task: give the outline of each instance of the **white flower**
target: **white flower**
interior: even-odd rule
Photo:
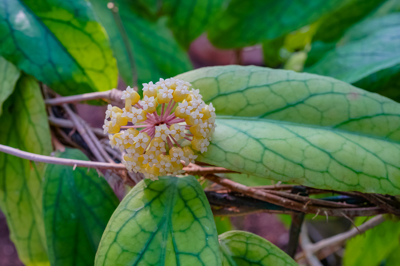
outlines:
[[[139,103],[143,108],[143,110],[147,110],[150,107],[154,107],[154,103],[155,99],[152,95],[152,97],[149,97],[145,95],[143,99],[144,100],[139,101]]]
[[[186,129],[184,125],[181,125],[175,124],[174,129],[169,131],[171,132],[170,133],[174,139],[178,141],[179,140],[185,137],[185,129]]]
[[[195,111],[190,114],[193,119],[195,125],[201,122],[201,118],[203,117],[203,114],[198,111],[200,110],[197,110]]]
[[[151,145],[150,151],[154,151],[156,155],[160,155],[158,154],[166,152],[165,146],[165,142],[155,142],[157,141],[153,142],[152,147]]]
[[[142,110],[140,109],[132,108],[132,123],[134,124],[138,122],[136,121],[142,121],[144,118],[142,114],[143,114]]]
[[[179,84],[175,90],[176,91],[180,92],[182,94],[189,94],[189,91],[187,86],[182,84],[183,83],[179,83]]]
[[[109,129],[109,125],[108,127],[109,123],[109,122],[106,118],[104,121],[103,130],[104,134],[108,134],[107,133]]]
[[[156,166],[159,168],[161,173],[164,172],[170,172],[171,166],[172,166],[171,163],[163,161],[162,159]]]
[[[186,113],[188,116],[193,108],[191,105],[190,107],[186,101],[182,103],[180,103],[178,104],[181,113]]]
[[[143,164],[148,164],[152,167],[153,165],[158,163],[158,161],[156,157],[152,154],[148,155],[149,154],[144,154],[143,157],[144,157]]]
[[[172,89],[168,89],[165,85],[162,85],[162,87],[159,91],[159,92],[163,98],[167,98],[172,99],[173,97],[172,92],[173,94],[173,90]]]
[[[169,134],[169,130],[166,124],[162,124],[160,125],[155,127],[155,137],[159,137],[165,141],[168,134]]]
[[[190,102],[192,107],[194,110],[198,110],[201,111],[204,106],[205,108],[205,103],[200,99],[194,99]]]
[[[149,91],[150,93],[154,93],[156,90],[156,86],[152,83],[154,82],[149,82],[148,84],[146,83],[141,84],[143,85],[143,91],[145,92]]]
[[[202,99],[202,95],[200,94],[199,89],[195,90],[197,89],[192,89],[191,91],[191,95],[192,94],[194,98],[199,100]]]
[[[134,94],[135,90],[129,86],[128,86],[126,90],[123,91],[121,99],[126,99],[131,98],[133,92]]]
[[[140,133],[135,137],[132,139],[134,140],[136,144],[135,143],[135,148],[137,148],[141,147],[145,149],[146,148],[149,141],[149,136],[148,138],[147,134],[143,134],[142,132]]]
[[[133,138],[134,138],[133,134],[130,134],[128,130],[125,130],[122,135],[121,137],[122,137],[124,144],[133,144]]]
[[[186,156],[185,157],[183,152],[182,149],[178,150],[180,151],[174,151],[171,155],[170,153],[171,157],[171,161],[173,162],[180,163],[181,159],[182,160],[187,164],[189,163],[189,159]]]
[[[199,156],[195,155],[189,154],[188,158],[187,156],[189,162],[191,163],[195,163],[195,159]]]
[[[104,119],[106,119],[110,118],[112,110],[112,106],[113,105],[109,104],[106,111],[106,118]]]
[[[208,140],[209,139],[205,139],[201,142],[200,147],[201,145],[201,153],[203,153],[207,151],[207,148],[210,143]]]
[[[210,112],[210,113],[215,115],[215,108],[214,108],[212,103],[210,103],[209,106],[209,108],[208,108]]]

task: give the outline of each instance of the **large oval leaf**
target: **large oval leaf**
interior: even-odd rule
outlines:
[[[108,90],[116,86],[118,76],[116,62],[112,55],[107,38],[101,26],[94,18],[89,5],[85,0],[66,1],[58,0],[5,0],[0,2],[0,53],[8,60],[12,62],[27,73],[33,75],[39,80],[49,85],[60,94],[69,95],[87,92]]]
[[[261,237],[251,233],[243,231],[229,231],[219,236],[220,240],[220,245],[224,260],[223,263],[224,266],[272,266],[297,266],[298,264],[284,252],[274,245]]]
[[[46,243],[42,213],[42,179],[45,165],[32,162],[0,152],[0,207],[7,219],[11,239],[16,246],[20,260],[27,265],[46,265],[48,261],[46,251]],[[2,115],[0,119],[0,144],[6,145],[36,154],[49,155],[52,150],[50,132],[45,107],[37,81],[33,77],[22,76],[17,83],[14,93],[5,102]]]
[[[308,72],[334,77],[347,82],[356,84],[356,85],[369,90],[378,91],[382,94],[387,95],[397,100],[400,99],[400,93],[397,91],[400,86],[398,81],[400,74],[400,14],[396,13],[380,18],[376,18],[364,21],[354,26],[346,33],[335,47],[324,55],[317,63],[305,69]]]
[[[110,41],[116,57],[121,75],[126,83],[132,86],[136,81],[140,87],[143,82],[156,81],[161,77],[167,78],[192,69],[192,66],[186,52],[180,47],[167,27],[164,19],[157,22],[152,22],[148,21],[136,14],[130,2],[126,0],[113,1],[115,7],[111,9],[107,8],[108,0],[93,0],[92,3],[96,13],[110,36]],[[138,80],[133,80],[135,76]]]
[[[275,39],[311,23],[315,21],[323,15],[339,7],[345,0],[315,0],[311,1],[291,0],[283,0],[279,1],[271,0],[254,0],[250,1],[232,0],[229,4],[227,10],[217,17],[215,21],[210,27],[208,35],[212,43],[221,48],[238,48],[253,45],[262,41]]]
[[[135,186],[123,200],[111,218],[103,235],[96,257],[96,266],[105,265],[172,265],[205,265],[209,266],[216,265],[221,265],[218,243],[217,233],[211,210],[206,197],[198,181],[191,176],[181,178],[173,177],[160,177],[159,181],[144,180]]]
[[[248,174],[319,188],[343,191],[356,191],[396,195],[400,195],[400,144],[395,142],[375,137],[348,133],[344,131],[270,120],[244,119],[217,119],[216,123],[218,126],[207,152],[199,156],[198,160]]]
[[[191,82],[195,88],[200,89],[203,99],[207,102],[211,101],[215,107],[218,115],[253,117],[320,126],[387,138],[396,141],[400,141],[400,105],[390,99],[359,89],[344,82],[327,77],[282,70],[275,70],[259,67],[225,66],[227,67],[212,67],[193,70],[177,77]]]
[[[366,192],[386,193],[395,195],[400,193],[400,164],[394,158],[400,155],[399,143],[400,139],[400,105],[390,99],[358,89],[346,83],[330,78],[314,75],[294,73],[290,71],[274,70],[257,67],[244,67],[231,66],[200,69],[178,76],[190,82],[203,93],[205,101],[212,101],[216,108],[218,114],[229,115],[231,119],[217,119],[217,129],[208,152],[199,157],[199,160],[248,174],[327,189],[346,190],[355,190]],[[252,119],[233,116],[255,117]]]
[[[110,217],[118,205],[119,201],[105,179],[99,176],[96,170],[92,169],[88,171],[88,169],[79,167],[74,170],[72,167],[60,165],[49,165],[46,170],[45,177],[43,203],[43,209],[46,235],[47,239],[48,253],[51,265],[65,266],[86,265],[93,265],[97,248],[104,230]],[[65,158],[83,160],[89,160],[80,150],[67,149],[60,157]]]
[[[20,71],[12,64],[4,59],[5,58],[0,57],[0,117],[2,113],[2,106],[4,102],[11,94],[14,90],[17,81],[20,75]]]

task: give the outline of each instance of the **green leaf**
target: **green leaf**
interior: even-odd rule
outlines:
[[[192,69],[192,66],[186,52],[180,47],[167,27],[165,19],[162,19],[157,22],[148,21],[142,18],[134,12],[133,8],[127,0],[114,1],[115,7],[112,9],[106,8],[109,1],[105,0],[93,1],[91,1],[97,14],[100,20],[109,34],[111,44],[118,62],[119,69],[122,77],[127,84],[132,86],[136,82],[135,77],[137,77],[137,82],[140,86],[143,82],[156,81],[160,78],[167,78]]]
[[[158,9],[158,14],[168,16],[168,26],[172,31],[176,39],[183,47],[188,48],[191,42],[199,36],[215,18],[225,1],[226,0],[194,0],[190,1],[168,0],[163,0],[161,8]],[[150,3],[146,5],[158,6]]]
[[[98,245],[107,223],[115,209],[117,208],[119,201],[105,179],[101,177],[94,169],[88,170],[89,169],[79,167],[74,170],[71,166],[53,165],[48,165],[45,175],[43,204],[45,228],[46,232],[49,258],[52,265],[93,265]],[[58,157],[65,158],[83,160],[89,160],[81,151],[72,149],[67,149]]]
[[[304,70],[308,72],[334,77],[347,82],[356,84],[356,85],[369,90],[377,91],[384,95],[388,95],[396,99],[400,99],[400,93],[396,92],[400,86],[398,80],[400,76],[400,14],[397,13],[378,18],[366,20],[352,27],[342,38],[334,49],[328,52],[316,63]]]
[[[191,82],[196,89],[199,88],[205,102],[212,102],[216,109],[217,115],[252,117],[297,123],[301,125],[313,125],[325,127],[331,130],[340,130],[382,137],[395,141],[400,141],[400,105],[389,99],[354,87],[344,82],[327,77],[283,70],[275,70],[259,67],[225,66],[223,67],[211,67],[199,69],[182,74],[176,77]]]
[[[273,185],[273,181],[270,180],[262,177],[245,174],[235,173],[231,173],[223,175],[227,178],[235,182],[240,183],[247,186],[258,186]]]
[[[233,225],[232,224],[229,216],[217,216],[213,218],[216,226],[217,232],[219,234],[220,234],[224,233],[233,229]]]
[[[262,44],[263,54],[264,60],[264,64],[269,67],[277,67],[283,63],[285,61],[280,54],[280,51],[284,43],[285,37],[281,37],[274,40],[264,41]]]
[[[221,265],[217,233],[208,201],[198,181],[192,175],[180,178],[174,177],[160,177],[160,180],[154,181],[147,179],[142,181],[133,188],[120,204],[111,218],[103,235],[96,257],[96,266],[114,265],[196,265]]]
[[[400,247],[397,247],[389,254],[386,260],[384,265],[387,266],[396,266],[400,260]]]
[[[229,231],[219,236],[220,240],[220,245],[224,260],[224,266],[265,266],[297,266],[298,264],[284,252],[268,241],[261,237],[251,233],[243,231]]]
[[[400,233],[400,223],[395,221],[387,220],[374,228],[369,230],[363,234],[355,237],[349,240],[346,245],[345,253],[343,259],[343,266],[364,265],[379,265],[385,259],[389,257],[391,253],[399,249]]]
[[[313,38],[313,42],[319,42],[315,45],[313,44],[306,63],[307,66],[311,65],[320,59],[326,52],[335,47],[336,43],[348,28],[362,19],[386,1],[383,0],[351,0],[337,10],[325,16],[318,22],[319,26]]]
[[[0,117],[2,113],[2,106],[4,102],[12,93],[14,91],[15,85],[20,75],[20,71],[12,64],[5,60],[4,58],[0,57]]]
[[[217,128],[207,152],[199,156],[198,160],[248,174],[269,178],[274,180],[304,185],[318,188],[345,191],[355,191],[396,195],[400,194],[400,163],[397,159],[400,154],[400,144],[392,141],[371,136],[348,133],[344,131],[279,121],[244,118],[234,119],[216,119]]]
[[[71,95],[79,93],[108,90],[116,86],[118,78],[116,64],[103,29],[99,23],[95,20],[89,5],[85,0],[68,1],[56,0],[5,0],[0,2],[0,54],[27,73],[33,75],[39,80],[50,85],[52,89],[63,95]]]
[[[319,188],[352,191],[371,192],[396,195],[400,193],[400,162],[394,159],[400,156],[400,104],[381,96],[358,89],[346,83],[330,78],[314,75],[256,67],[229,66],[205,68],[183,74],[177,77],[191,82],[195,88],[200,89],[205,101],[212,101],[218,115],[226,115],[228,119],[216,119],[217,127],[207,153],[201,155],[198,160],[248,174],[280,181],[301,184]]]
[[[209,28],[209,38],[214,45],[221,48],[238,48],[253,45],[261,42],[265,40],[273,40],[313,22],[317,20],[322,16],[338,8],[346,0],[315,0],[311,1],[291,0],[276,1],[272,0],[254,0],[250,1],[232,0],[225,12],[216,17],[214,24]]]
[[[0,207],[7,219],[7,223],[10,229],[10,237],[16,246],[20,260],[27,265],[47,265],[46,243],[42,213],[42,179],[44,171],[44,165],[31,162],[0,152]],[[0,143],[6,145],[37,154],[49,155],[52,149],[49,127],[45,107],[38,84],[34,78],[27,76],[22,76],[18,82],[15,91],[4,104],[3,114],[0,118]]]

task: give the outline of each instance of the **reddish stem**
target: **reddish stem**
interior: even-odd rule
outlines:
[[[168,144],[170,147],[171,149],[173,146],[173,144],[169,137],[167,135],[167,138],[166,138],[168,142]]]
[[[121,129],[136,128],[140,128],[147,127],[147,125],[133,125],[131,126],[121,126]]]
[[[170,135],[169,136],[175,143],[178,147],[182,148],[176,140],[175,138]]]
[[[192,139],[185,137],[184,138],[190,141],[192,141]]]
[[[162,108],[161,115],[159,116],[163,117],[164,115],[164,113],[165,103],[162,104]]]

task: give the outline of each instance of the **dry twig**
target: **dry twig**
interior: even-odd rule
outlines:
[[[372,218],[368,221],[361,225],[357,228],[353,228],[348,231],[334,236],[320,241],[314,244],[308,244],[303,246],[303,252],[296,255],[296,261],[306,256],[307,252],[308,253],[314,254],[323,249],[329,248],[333,249],[333,253],[335,251],[334,247],[342,245],[349,239],[357,235],[361,234],[374,227],[382,223],[384,219],[382,215],[377,216]],[[325,254],[327,255],[332,254],[327,252]]]

